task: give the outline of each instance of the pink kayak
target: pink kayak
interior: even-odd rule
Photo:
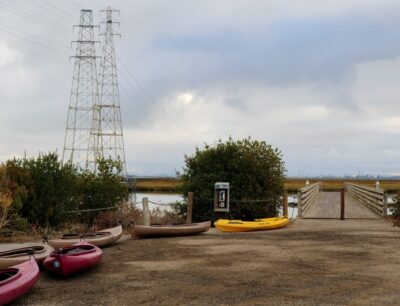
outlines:
[[[101,249],[95,246],[84,241],[81,241],[71,246],[62,248],[58,250],[54,251],[44,260],[43,264],[46,270],[52,273],[62,276],[67,276],[92,267],[96,265],[100,261],[102,257],[102,253]]]
[[[39,268],[33,255],[29,260],[20,264],[9,267],[10,268],[0,269],[0,305],[3,305],[9,303],[20,296],[24,294],[31,289],[39,278]]]

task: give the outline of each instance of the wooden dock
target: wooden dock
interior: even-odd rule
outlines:
[[[318,197],[316,201],[311,204],[303,213],[303,218],[340,219],[340,192],[320,192]],[[345,218],[376,219],[382,217],[375,213],[370,209],[361,203],[348,193],[346,191],[345,198]]]

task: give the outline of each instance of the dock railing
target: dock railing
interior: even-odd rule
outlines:
[[[369,208],[377,214],[381,216],[387,216],[387,198],[384,190],[379,188],[369,187],[352,183],[345,182],[345,187],[346,191],[364,205]]]
[[[321,182],[317,182],[302,188],[298,190],[297,199],[298,197],[298,217],[302,217],[304,211],[306,211],[318,198],[320,192],[321,186]]]

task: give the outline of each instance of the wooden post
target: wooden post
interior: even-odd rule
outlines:
[[[386,191],[383,195],[384,199],[383,197],[383,217],[386,217],[387,215],[387,205],[388,197]]]
[[[284,191],[283,198],[283,215],[284,217],[288,217],[288,196],[287,191]]]
[[[297,204],[298,210],[297,217],[301,218],[302,216],[302,207],[301,198],[302,194],[300,190],[299,190],[297,194],[297,196],[298,206]]]
[[[143,220],[144,218],[143,224],[146,226],[150,226],[150,212],[148,203],[148,199],[149,198],[146,197],[142,198],[143,210]]]
[[[345,218],[345,188],[342,188],[341,191],[341,220],[344,220]]]
[[[188,192],[188,196],[187,211],[187,218],[186,222],[187,224],[191,224],[192,222],[192,217],[193,201],[193,192]]]

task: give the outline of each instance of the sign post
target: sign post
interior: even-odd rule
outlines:
[[[217,212],[229,212],[229,192],[230,188],[228,182],[217,182],[216,184],[215,182],[214,197],[214,211]]]

